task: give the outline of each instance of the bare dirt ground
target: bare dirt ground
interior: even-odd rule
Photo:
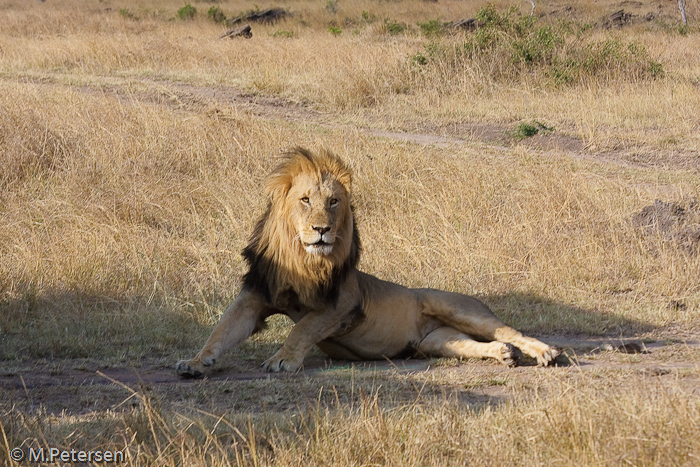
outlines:
[[[254,363],[225,359],[218,368],[202,380],[182,380],[177,377],[170,361],[156,359],[127,364],[107,364],[98,361],[68,360],[42,362],[0,363],[0,391],[4,404],[30,410],[40,408],[49,413],[85,413],[96,410],[117,410],[135,404],[148,391],[165,396],[160,400],[179,400],[178,404],[190,403],[205,409],[222,406],[249,410],[284,409],[314,405],[328,388],[334,388],[335,396],[351,398],[356,379],[374,380],[381,376],[380,386],[389,378],[398,403],[423,395],[446,394],[474,403],[493,403],[520,396],[522,389],[535,390],[544,378],[574,379],[580,375],[593,375],[613,371],[629,374],[631,378],[670,378],[699,389],[700,331],[682,334],[667,332],[643,340],[582,338],[561,336],[542,339],[565,350],[554,368],[541,369],[526,360],[517,368],[508,368],[486,361],[466,361],[412,360],[356,363],[332,361],[317,355],[308,358],[303,370],[294,374],[269,374],[259,370]],[[221,109],[231,109],[260,118],[332,128],[352,127],[335,116],[317,111],[305,105],[278,98],[253,95],[231,87],[202,87],[184,83],[109,78],[108,84],[71,86],[75,90],[88,94],[110,95],[123,102],[162,106],[198,113],[216,114],[221,118],[238,118]],[[536,151],[557,151],[575,158],[596,158],[606,163],[646,165],[661,164],[700,168],[700,156],[642,160],[631,160],[622,152],[599,154],[587,152],[583,141],[556,132],[518,141],[508,134],[508,127],[491,124],[455,124],[439,126],[415,122],[413,132],[391,131],[379,128],[356,128],[361,132],[388,139],[419,144],[445,146],[479,143],[499,148],[522,144]],[[38,85],[58,88],[65,86],[50,79],[26,78]],[[264,385],[265,391],[254,391]]]
[[[336,393],[334,397],[351,398],[356,386],[367,388],[368,380],[387,387],[396,403],[407,402],[417,397],[452,397],[467,403],[500,403],[549,386],[553,380],[574,382],[577,378],[602,378],[611,372],[632,380],[680,381],[683,386],[699,392],[698,362],[700,358],[700,339],[644,342],[638,340],[563,338],[544,339],[565,349],[554,368],[537,368],[532,361],[523,360],[521,366],[510,368],[489,361],[423,360],[419,359],[369,362],[332,361],[318,355],[307,358],[304,369],[294,374],[270,374],[260,370],[255,363],[238,361],[230,357],[203,379],[184,380],[177,377],[171,365],[161,360],[141,361],[138,366],[121,364],[114,365],[80,360],[62,360],[59,365],[22,364],[0,370],[0,387],[5,403],[30,411],[40,408],[48,413],[86,413],[98,410],[117,410],[133,407],[146,394],[154,394],[174,404],[192,404],[205,410],[220,407],[253,411],[294,409],[314,406],[324,390]]]

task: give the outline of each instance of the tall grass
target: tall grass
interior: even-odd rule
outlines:
[[[275,163],[274,154],[293,144],[330,146],[350,162],[356,172],[356,204],[366,251],[363,269],[412,286],[428,286],[496,297],[493,304],[513,323],[526,330],[605,332],[637,329],[638,321],[661,326],[670,319],[691,320],[693,305],[682,315],[658,305],[679,298],[696,303],[698,258],[662,245],[649,246],[629,224],[631,214],[653,200],[654,192],[640,188],[640,179],[654,184],[658,174],[617,169],[612,172],[560,157],[536,158],[527,152],[510,152],[466,147],[449,155],[435,149],[421,149],[372,140],[343,127],[329,132],[321,141],[292,127],[255,120],[224,104],[212,113],[176,110],[46,85],[4,84],[1,148],[5,162],[0,190],[3,217],[0,226],[2,325],[16,343],[3,349],[11,355],[89,356],[112,328],[115,344],[132,342],[129,324],[144,323],[143,309],[153,310],[167,332],[158,325],[139,352],[167,351],[178,343],[168,335],[181,319],[209,325],[236,293],[243,268],[239,254],[264,204],[258,182]],[[572,317],[556,305],[532,309],[530,299],[497,299],[511,293],[549,298],[561,304],[596,310],[595,314]],[[697,195],[692,175],[671,177],[678,194]],[[43,330],[41,340],[23,341],[23,330],[31,323]],[[95,308],[100,326],[78,326]],[[74,338],[65,339],[66,325],[80,331]],[[616,290],[635,290],[634,295],[614,295]],[[175,334],[188,335],[186,327]]]

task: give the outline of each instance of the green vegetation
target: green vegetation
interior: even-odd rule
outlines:
[[[439,19],[435,19],[422,22],[417,22],[422,34],[427,37],[432,37],[437,36],[443,33],[445,29],[445,23]]]
[[[194,7],[189,3],[177,10],[177,17],[181,20],[192,20],[195,16],[197,11],[195,7]]]
[[[401,34],[406,31],[407,27],[405,23],[393,21],[394,20],[385,19],[384,24],[388,33],[393,36],[394,35]]]
[[[219,7],[215,6],[211,6],[207,12],[207,16],[215,22],[218,23],[222,23],[226,22],[227,19],[225,14],[224,13]]]
[[[127,8],[120,8],[118,11],[120,16],[127,19],[134,20],[138,20],[139,18]]]
[[[614,37],[603,39],[593,38],[587,25],[579,26],[568,22],[540,25],[538,20],[527,16],[520,16],[514,8],[501,13],[492,5],[480,10],[477,15],[477,28],[460,42],[435,40],[424,47],[425,65],[454,70],[457,76],[462,68],[479,68],[495,81],[506,82],[524,79],[543,85],[581,84],[587,82],[611,82],[617,80],[636,81],[660,78],[664,73],[662,64],[653,59],[643,45],[634,41],[630,42]],[[436,23],[423,23],[421,28],[427,32],[436,31]]]
[[[529,123],[523,122],[517,125],[516,129],[510,134],[517,139],[522,139],[526,138],[531,137],[537,134],[543,134],[550,133],[555,130],[553,127],[549,127],[537,121]]]
[[[279,38],[290,38],[294,37],[294,33],[290,31],[282,30],[276,30],[272,35],[272,37]]]

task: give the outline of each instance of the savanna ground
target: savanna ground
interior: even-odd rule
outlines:
[[[14,447],[121,450],[132,465],[700,465],[700,205],[700,65],[699,4],[688,1],[689,26],[681,26],[676,1],[539,3],[531,20],[529,3],[397,0],[288,1],[259,4],[256,8],[282,7],[291,15],[272,24],[252,23],[252,39],[219,40],[229,19],[248,12],[244,1],[192,2],[196,14],[181,1],[7,0],[0,5],[0,459],[9,466]],[[240,286],[243,263],[239,254],[265,205],[259,184],[281,150],[295,145],[330,148],[349,162],[355,173],[355,205],[364,246],[362,270],[411,286],[442,288],[477,295],[513,326],[567,349],[556,368],[506,368],[487,361],[413,360],[351,365],[311,354],[303,373],[267,376],[256,369],[282,342],[290,324],[282,319],[229,355],[207,380],[178,381],[172,368],[175,360],[195,354]],[[477,17],[475,30],[451,29],[445,22]],[[626,11],[618,25],[609,15],[622,8]]]

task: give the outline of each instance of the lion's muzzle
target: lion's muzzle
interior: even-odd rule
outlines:
[[[313,227],[313,233],[309,232],[309,234],[305,235],[306,239],[302,240],[305,250],[310,254],[323,255],[327,255],[332,252],[333,246],[334,236],[331,235],[331,228],[325,226],[323,227]]]

